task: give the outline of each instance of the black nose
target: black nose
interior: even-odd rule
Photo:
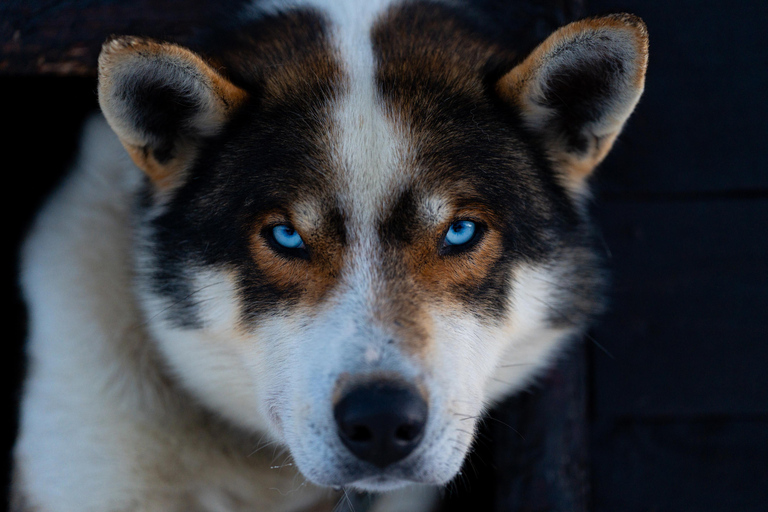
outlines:
[[[378,467],[383,468],[404,458],[412,452],[421,440],[428,413],[427,405],[416,390],[409,387],[388,382],[375,382],[353,388],[339,401],[334,410],[340,438],[346,447],[360,459],[371,463]]]

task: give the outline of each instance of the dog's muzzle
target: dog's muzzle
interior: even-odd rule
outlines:
[[[334,413],[338,434],[343,444],[359,459],[382,469],[407,457],[419,444],[423,436],[428,416],[428,407],[426,402],[415,388],[407,385],[378,380],[359,385],[348,391],[334,407]]]

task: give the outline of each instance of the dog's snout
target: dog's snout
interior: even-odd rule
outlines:
[[[418,445],[421,440],[428,416],[428,406],[417,390],[407,386],[394,384],[389,382],[376,382],[358,386],[349,391],[336,405],[334,412],[340,438],[345,446],[357,457],[378,467],[383,468],[408,456]]]

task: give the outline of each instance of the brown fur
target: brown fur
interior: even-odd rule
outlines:
[[[338,86],[344,82],[341,64],[327,36],[327,24],[322,14],[312,9],[296,9],[257,20],[250,26],[226,37],[221,37],[214,42],[212,62],[225,69],[240,86],[256,93],[260,106],[268,112],[274,109],[288,108],[300,115],[320,114],[312,108],[319,96],[334,97],[338,92]]]
[[[449,91],[454,96],[470,101],[484,101],[485,89],[481,79],[486,68],[505,61],[511,62],[515,55],[497,46],[475,33],[445,11],[443,6],[432,4],[393,7],[372,29],[372,40],[378,59],[377,80],[382,88],[381,92],[392,109],[389,113],[394,124],[405,122],[409,135],[417,136],[415,144],[429,144],[434,141],[418,137],[431,135],[425,122],[440,109],[440,104],[435,102],[440,92]]]
[[[307,308],[315,307],[326,295],[336,282],[344,263],[344,247],[336,233],[331,232],[328,225],[322,225],[320,220],[308,212],[312,211],[312,207],[304,209],[304,213],[290,218],[286,215],[277,213],[268,214],[256,223],[251,239],[251,248],[255,263],[276,288],[291,292],[299,291],[300,305]],[[309,259],[292,258],[276,253],[264,237],[264,230],[276,225],[286,223],[293,225],[304,241],[309,251]]]

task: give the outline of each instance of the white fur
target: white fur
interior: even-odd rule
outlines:
[[[235,286],[227,273],[210,270],[194,271],[194,284],[192,300],[198,305],[204,327],[200,329],[179,329],[163,321],[158,313],[169,307],[168,301],[154,299],[152,295],[145,293],[145,315],[150,318],[148,324],[154,337],[162,342],[157,346],[172,366],[178,379],[197,397],[213,410],[218,411],[243,428],[263,432],[269,428],[263,409],[260,405],[250,376],[254,373],[248,365],[263,361],[262,344],[255,343],[249,334],[238,329],[240,322]]]
[[[184,397],[163,394],[162,376],[148,362],[155,358],[145,323],[132,290],[132,249],[130,210],[141,175],[102,118],[93,120],[86,129],[83,150],[77,168],[41,214],[23,250],[22,286],[30,308],[29,371],[20,418],[20,434],[15,451],[18,475],[31,502],[45,511],[74,511],[135,510],[137,499],[146,504],[141,510],[161,512],[189,510],[185,504],[200,503],[195,510],[218,512],[225,510],[252,510],[247,503],[260,503],[272,510],[297,510],[324,495],[314,487],[306,484],[285,503],[284,494],[292,490],[277,473],[268,469],[273,450],[247,457],[258,447],[262,433],[242,445],[242,460],[228,458],[225,447],[230,441],[223,433],[219,440],[190,426],[204,420],[191,413]],[[225,509],[213,503],[234,502]]]
[[[99,424],[108,421],[116,439],[130,437],[121,424],[120,417],[102,417],[102,408],[116,394],[135,395],[140,389],[124,389],[141,384],[123,380],[119,363],[122,355],[113,353],[115,344],[104,343],[104,338],[141,336],[142,332],[130,293],[130,276],[125,273],[131,253],[130,240],[127,230],[115,228],[127,220],[131,189],[138,183],[141,174],[121,172],[131,165],[112,133],[92,124],[86,136],[90,143],[85,149],[87,163],[78,174],[70,177],[39,219],[24,249],[22,283],[28,303],[35,305],[30,310],[30,378],[26,387],[17,452],[27,461],[25,471],[34,475],[43,502],[58,502],[62,510],[81,510],[90,502],[112,500],[116,504],[129,500],[131,496],[103,483],[126,479],[119,466],[100,467],[89,462],[95,457],[121,457],[122,443],[98,442]],[[65,491],[70,485],[83,489],[85,498],[73,496]],[[72,467],[62,475],[61,465]],[[69,412],[73,410],[79,411],[75,418]]]

